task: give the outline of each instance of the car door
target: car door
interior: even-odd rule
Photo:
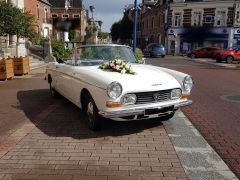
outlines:
[[[72,86],[72,81],[73,77],[72,70],[72,65],[70,64],[57,64],[56,67],[57,71],[59,72],[57,80],[57,89],[59,92],[61,94],[68,99],[71,100],[73,99]]]
[[[235,60],[238,60],[239,62],[240,58],[240,48],[237,48],[234,52],[234,53],[235,58],[234,56]]]

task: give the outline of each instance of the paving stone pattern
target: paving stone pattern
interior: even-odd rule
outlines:
[[[106,121],[102,131],[98,132],[93,132],[88,129],[86,120],[77,107],[62,97],[53,101],[49,101],[48,91],[46,83],[45,89],[32,86],[28,88],[21,88],[8,94],[4,94],[7,99],[9,95],[17,99],[10,105],[5,107],[5,111],[11,110],[13,104],[17,101],[18,107],[17,111],[11,114],[0,115],[3,120],[6,116],[11,119],[17,118],[19,114],[26,118],[23,125],[10,135],[0,141],[0,179],[62,179],[66,180],[71,179],[90,180],[94,179],[101,180],[126,180],[130,179],[143,180],[154,179],[179,180],[188,179],[162,123],[158,120],[151,120],[131,122],[118,122]],[[26,83],[25,79],[20,79],[16,82],[9,83],[18,83],[20,87],[22,82]],[[34,78],[35,84],[42,82],[43,78]],[[34,103],[41,98],[40,104]],[[10,143],[5,143],[12,139],[11,138],[15,139]],[[42,106],[41,103],[45,104],[47,106]]]

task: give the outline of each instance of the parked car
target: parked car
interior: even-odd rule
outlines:
[[[166,54],[166,52],[164,46],[160,44],[154,43],[150,44],[146,47],[147,48],[143,50],[144,56],[151,57],[160,57],[164,58]]]
[[[193,50],[190,52],[189,52],[187,56],[193,58],[215,58],[217,53],[218,53],[223,50],[221,48],[211,47],[204,47],[202,48],[198,48],[200,49]]]
[[[220,51],[222,52],[217,53],[216,57],[216,61],[219,62],[220,62],[224,61],[228,63],[232,63],[234,61],[239,61],[240,59],[240,47],[233,47],[235,48],[231,47],[233,48],[229,48],[225,50]]]
[[[190,75],[176,71],[160,67],[136,63],[137,61],[130,47],[121,45],[86,45],[78,48],[74,53],[74,57],[64,62],[52,62],[48,64],[46,71],[47,78],[50,88],[51,95],[54,97],[59,93],[79,107],[86,114],[89,124],[90,129],[95,130],[100,129],[105,117],[106,118],[123,121],[136,120],[152,118],[159,118],[159,120],[166,120],[172,118],[176,110],[183,106],[191,104],[190,96],[193,85],[193,81]]]

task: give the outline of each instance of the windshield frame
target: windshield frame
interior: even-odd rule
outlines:
[[[82,58],[80,57],[80,53],[81,49],[93,48],[91,49],[98,48],[103,48],[98,52],[102,53],[102,51],[104,48],[110,50],[111,52],[111,48],[116,48],[116,50],[120,49],[121,50],[116,53],[120,56],[122,52],[125,57],[122,56],[118,58],[126,62],[132,63],[136,63],[137,61],[137,59],[134,53],[133,52],[131,47],[123,45],[115,45],[97,44],[95,45],[84,45],[76,48],[76,53],[72,53],[77,57],[75,57],[76,61],[75,65],[78,66],[90,66],[99,65],[105,62],[117,59],[119,59],[117,58],[110,59],[102,57],[104,58],[102,58],[100,57],[91,59],[89,58]],[[104,52],[107,53],[104,55],[107,55],[108,52]],[[129,54],[124,54],[127,53]],[[122,48],[124,49],[121,49]]]

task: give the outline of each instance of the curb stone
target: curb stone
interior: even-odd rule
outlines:
[[[207,142],[193,125],[184,114],[179,110],[174,117],[170,120],[163,123],[167,133],[171,140],[178,156],[185,171],[190,180],[236,180],[238,179],[221,158]]]

